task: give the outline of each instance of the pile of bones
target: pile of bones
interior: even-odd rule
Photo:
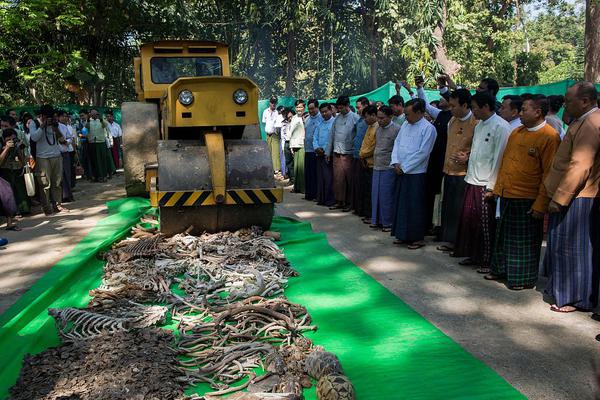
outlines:
[[[154,216],[145,216],[127,238],[115,244],[111,250],[99,256],[106,259],[101,286],[90,292],[92,298],[87,308],[49,309],[63,343],[59,346],[26,358],[17,383],[11,389],[12,399],[190,399],[283,400],[302,399],[304,389],[316,384],[317,398],[321,400],[354,400],[354,390],[335,355],[312,343],[303,333],[316,330],[306,309],[287,300],[283,294],[289,278],[297,276],[274,241],[278,233],[262,232],[256,228],[194,236],[184,233],[168,238],[159,234]],[[204,383],[211,386],[205,395],[184,396],[185,387]],[[166,324],[177,327],[173,330],[161,329]]]

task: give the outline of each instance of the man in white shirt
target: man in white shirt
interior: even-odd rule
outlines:
[[[263,111],[262,118],[262,122],[265,126],[266,139],[271,155],[274,172],[277,173],[281,171],[280,148],[281,147],[280,138],[277,132],[277,124],[281,128],[280,114],[277,109],[278,98],[274,96],[270,99],[268,108]]]
[[[471,102],[473,114],[479,121],[474,130],[473,141],[468,159],[468,166],[465,180],[467,184],[454,252],[453,257],[468,257],[459,263],[462,265],[477,265],[481,267],[477,272],[486,273],[490,265],[495,226],[495,203],[493,191],[507,141],[511,131],[509,123],[495,113],[495,98],[490,92],[480,91],[473,96]]]
[[[59,145],[62,158],[62,164],[63,164],[61,185],[62,187],[62,202],[72,202],[74,199],[72,193],[73,184],[72,179],[73,173],[72,175],[73,163],[71,157],[74,149],[73,144],[74,138],[73,133],[67,126],[68,117],[65,111],[62,110],[57,112],[58,118],[58,128],[66,142]]]
[[[426,204],[426,180],[429,157],[437,136],[435,127],[424,118],[425,110],[425,102],[421,99],[412,99],[406,103],[404,110],[406,118],[394,142],[390,164],[394,169],[396,173],[395,213],[392,225],[392,234],[396,239],[394,244],[408,244],[409,250],[417,249],[425,245],[424,236],[428,226]]]
[[[520,117],[521,107],[522,109],[523,99],[519,96],[511,95],[504,96],[499,110],[499,114],[502,118],[508,122],[511,128],[511,132],[518,128],[522,125]]]
[[[122,130],[118,123],[114,122],[114,116],[113,112],[109,110],[106,114],[107,124],[109,130],[112,137],[113,142],[112,151],[112,155],[116,169],[121,168],[122,152],[122,137],[123,135]]]

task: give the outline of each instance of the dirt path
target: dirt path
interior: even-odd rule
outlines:
[[[0,250],[0,314],[8,308],[41,276],[72,249],[95,225],[97,221],[107,216],[105,202],[125,196],[123,175],[119,174],[106,183],[94,183],[78,180],[76,190],[74,194],[76,201],[65,205],[71,212],[57,214],[47,217],[42,213],[23,218],[19,224],[23,231],[16,232],[4,230],[5,225],[0,226],[0,237],[5,237],[9,239],[9,244]]]

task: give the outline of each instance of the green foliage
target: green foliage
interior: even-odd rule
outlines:
[[[463,66],[455,76],[457,82],[473,86],[484,76],[493,76],[505,85],[542,83],[567,78],[579,78],[583,70],[583,19],[581,7],[569,0],[551,0],[538,4],[530,0],[519,3],[509,0],[423,0],[419,2],[392,0],[173,0],[13,0],[0,2],[0,105],[56,103],[72,103],[114,106],[134,98],[132,60],[142,42],[163,39],[201,39],[222,41],[229,44],[233,73],[253,78],[262,90],[261,97],[288,92],[299,97],[327,98],[343,93],[365,92],[388,80],[411,79],[418,75],[424,75],[429,85],[434,85],[436,74],[443,71],[435,56],[439,45],[446,49],[448,58]],[[520,15],[536,9],[535,16],[523,21]],[[434,34],[437,26],[445,29],[440,40]],[[524,4],[524,10],[518,11],[515,4]]]

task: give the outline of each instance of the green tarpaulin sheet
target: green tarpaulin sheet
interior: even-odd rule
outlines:
[[[301,273],[301,277],[291,279],[286,294],[290,300],[305,305],[320,329],[310,337],[316,342],[339,356],[346,373],[352,379],[359,400],[370,399],[519,399],[524,397],[485,364],[475,358],[364,272],[329,246],[324,235],[313,233],[309,224],[285,218],[276,217],[271,228],[282,233],[282,240],[279,244],[293,266]],[[0,318],[0,398],[4,398],[16,380],[25,354],[36,353],[59,343],[53,321],[47,314],[48,307],[85,306],[89,300],[88,291],[99,286],[103,263],[94,258],[96,252],[123,236],[149,206],[146,199],[125,199],[107,204],[111,215],[103,220],[62,260],[45,275]],[[314,388],[306,394],[306,399],[315,399]]]

